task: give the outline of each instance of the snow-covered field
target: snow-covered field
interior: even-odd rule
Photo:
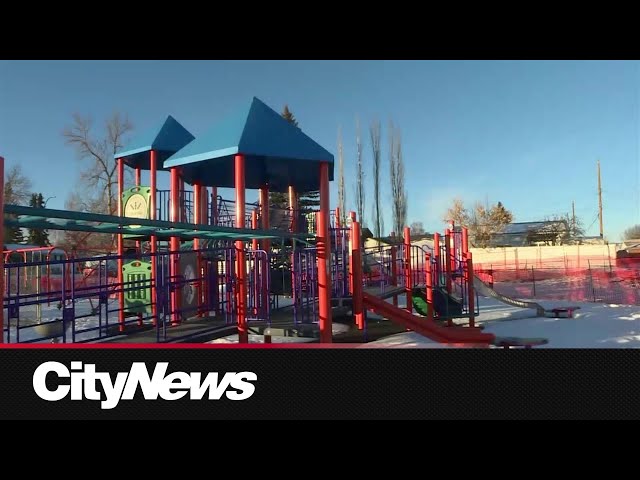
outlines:
[[[477,324],[485,326],[485,331],[503,337],[542,337],[548,339],[549,343],[534,348],[640,348],[640,306],[561,301],[536,301],[546,308],[573,306],[579,306],[580,310],[575,310],[573,318],[549,318],[537,317],[535,311],[508,306],[495,300],[480,297],[480,314],[477,318]],[[366,348],[383,347],[406,348],[447,348],[447,346],[438,344],[412,332],[406,332],[381,339],[362,346]]]

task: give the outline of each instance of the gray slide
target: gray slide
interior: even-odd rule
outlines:
[[[539,317],[546,317],[546,309],[537,303],[519,300],[508,296],[503,295],[497,292],[486,283],[476,276],[474,274],[474,287],[477,292],[485,296],[494,298],[501,302],[511,306],[522,308],[535,309]]]

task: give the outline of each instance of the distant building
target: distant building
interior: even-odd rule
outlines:
[[[616,251],[616,266],[625,266],[631,264],[636,264],[640,262],[640,240],[627,240],[622,244],[620,249]]]
[[[567,222],[561,220],[555,221],[521,222],[508,224],[500,233],[492,234],[489,241],[489,247],[516,247],[546,245],[559,245],[566,244],[570,236],[569,226]]]

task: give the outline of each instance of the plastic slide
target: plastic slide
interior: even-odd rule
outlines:
[[[501,302],[514,307],[534,309],[536,310],[538,316],[542,317],[546,316],[546,309],[537,303],[519,300],[505,295],[500,294],[479,278],[474,275],[474,287],[477,292],[487,297],[494,298]]]
[[[426,300],[426,295],[424,289],[414,289],[412,293],[412,301],[413,307],[417,313],[424,316],[428,315],[429,306]]]
[[[386,301],[363,292],[363,303],[365,308],[372,311],[392,321],[418,333],[434,341],[442,343],[467,343],[489,345],[495,343],[495,335],[488,333],[483,333],[479,328],[463,327],[446,327],[438,325],[424,317],[415,316],[405,310],[394,306]]]

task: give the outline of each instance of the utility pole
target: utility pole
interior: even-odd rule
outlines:
[[[603,238],[603,228],[602,205],[602,195],[601,182],[600,163],[599,158],[597,162],[598,185],[599,210],[599,220],[600,234],[600,238]]]
[[[575,207],[575,201],[572,201],[572,224],[571,222],[572,230],[572,235],[575,235],[576,226]]]

